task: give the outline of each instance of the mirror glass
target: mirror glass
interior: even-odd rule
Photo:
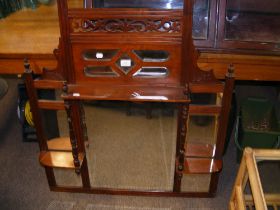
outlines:
[[[221,106],[222,102],[223,93],[193,93],[192,92],[191,97],[192,104],[197,105],[214,105]]]
[[[132,0],[94,0],[93,3],[94,7],[97,8],[149,8],[168,9],[181,9],[183,5],[183,0],[152,0],[148,1],[144,0],[136,0],[138,1]]]
[[[169,56],[169,52],[161,50],[133,50],[133,51],[142,61],[147,62],[163,62],[168,60]]]
[[[132,75],[135,77],[139,77],[150,78],[155,78],[164,77],[168,76],[168,69],[165,67],[143,67]]]
[[[256,41],[275,42],[280,42],[280,21],[279,23],[280,15],[280,1],[278,0],[262,1],[264,0],[227,0],[226,10],[225,25],[225,39],[228,40]]]
[[[195,114],[197,115],[190,115],[188,119],[187,126],[188,126],[187,130],[188,130],[186,138],[187,147],[189,145],[196,148],[200,148],[201,153],[202,151],[201,156],[206,157],[213,157],[215,153],[215,147],[217,138],[218,126],[218,115],[202,115]]]
[[[83,59],[86,60],[92,60],[105,61],[109,61],[117,54],[118,50],[116,49],[87,49],[89,50],[85,50],[82,54]]]
[[[48,141],[49,150],[52,145],[54,145],[57,149],[65,150],[69,150],[70,152],[71,145],[69,137],[69,128],[67,120],[67,115],[65,110],[60,110],[58,111],[57,111],[58,131],[58,135],[57,137],[65,138],[65,139],[64,143],[54,142],[57,140],[53,139]],[[82,187],[82,182],[81,175],[77,175],[73,169],[54,168],[54,173],[57,185],[66,186]],[[55,126],[50,126],[53,127]],[[60,145],[59,147],[57,146]]]
[[[119,76],[115,71],[114,72],[110,66],[87,66],[84,68],[84,72],[85,76],[90,77],[115,77]]]
[[[194,39],[203,40],[207,39],[208,38],[210,13],[210,0],[194,0],[193,11],[193,25],[192,34]]]
[[[134,190],[157,190],[170,191],[173,189],[174,169],[176,145],[177,123],[177,118],[176,109],[170,105],[157,103],[153,104],[143,103],[118,102],[100,101],[89,101],[84,103],[89,141],[89,146],[87,149],[87,156],[90,179],[92,187],[110,188]]]

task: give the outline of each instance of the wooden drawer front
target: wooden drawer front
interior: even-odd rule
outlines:
[[[91,45],[75,43],[72,45],[75,74],[76,83],[99,83],[136,84],[165,84],[163,83],[172,84],[178,84],[181,72],[181,49],[180,45],[144,45],[108,44],[100,44]]]

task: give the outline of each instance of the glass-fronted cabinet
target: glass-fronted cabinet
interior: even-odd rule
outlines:
[[[214,47],[214,42],[216,31],[215,33],[216,12],[216,7],[217,1],[215,0],[196,0],[194,1],[193,12],[193,37],[195,46],[205,48]]]
[[[258,50],[262,49],[266,50],[275,51],[280,50],[280,0],[271,0],[267,1],[259,0],[224,0],[220,2],[220,14],[219,16],[220,20],[219,24],[218,43],[218,48],[243,49],[254,49]]]

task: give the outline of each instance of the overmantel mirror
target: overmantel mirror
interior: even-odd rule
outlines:
[[[58,56],[58,69],[61,74],[45,71],[36,78],[30,71],[30,66],[26,64],[26,80],[33,110],[37,132],[41,133],[40,146],[40,162],[45,168],[51,190],[96,193],[120,193],[150,195],[156,194],[161,195],[209,196],[215,194],[218,178],[218,173],[221,169],[225,127],[228,117],[229,103],[233,86],[232,71],[227,75],[225,82],[216,80],[211,71],[205,72],[199,70],[196,64],[197,55],[192,42],[192,18],[193,2],[188,0],[115,1],[111,0],[96,1],[58,0],[58,6],[61,35]],[[60,136],[69,136],[67,144],[59,148],[50,147],[44,136],[44,127],[39,116],[42,108],[66,110],[57,114]],[[63,89],[62,98],[54,102],[37,98],[37,89],[55,89]],[[208,99],[201,104],[200,98]]]

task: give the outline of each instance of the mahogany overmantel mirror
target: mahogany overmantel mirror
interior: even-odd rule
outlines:
[[[154,194],[165,195],[205,196],[214,195],[217,185],[218,175],[222,167],[222,156],[233,85],[232,70],[227,76],[225,82],[217,81],[211,71],[205,72],[199,70],[196,64],[197,53],[192,44],[192,0],[152,0],[148,1],[116,0],[83,1],[75,0],[57,0],[58,6],[61,35],[58,53],[58,67],[55,71],[45,71],[37,77],[33,76],[28,64],[26,64],[26,82],[29,94],[33,99],[31,103],[36,128],[40,138],[40,162],[45,168],[51,190],[95,193],[132,194],[150,195]],[[45,138],[39,109],[58,109],[59,135],[54,141]],[[40,99],[37,95],[37,89],[55,89],[63,90],[61,97],[54,102]],[[67,143],[64,136],[69,136]]]

